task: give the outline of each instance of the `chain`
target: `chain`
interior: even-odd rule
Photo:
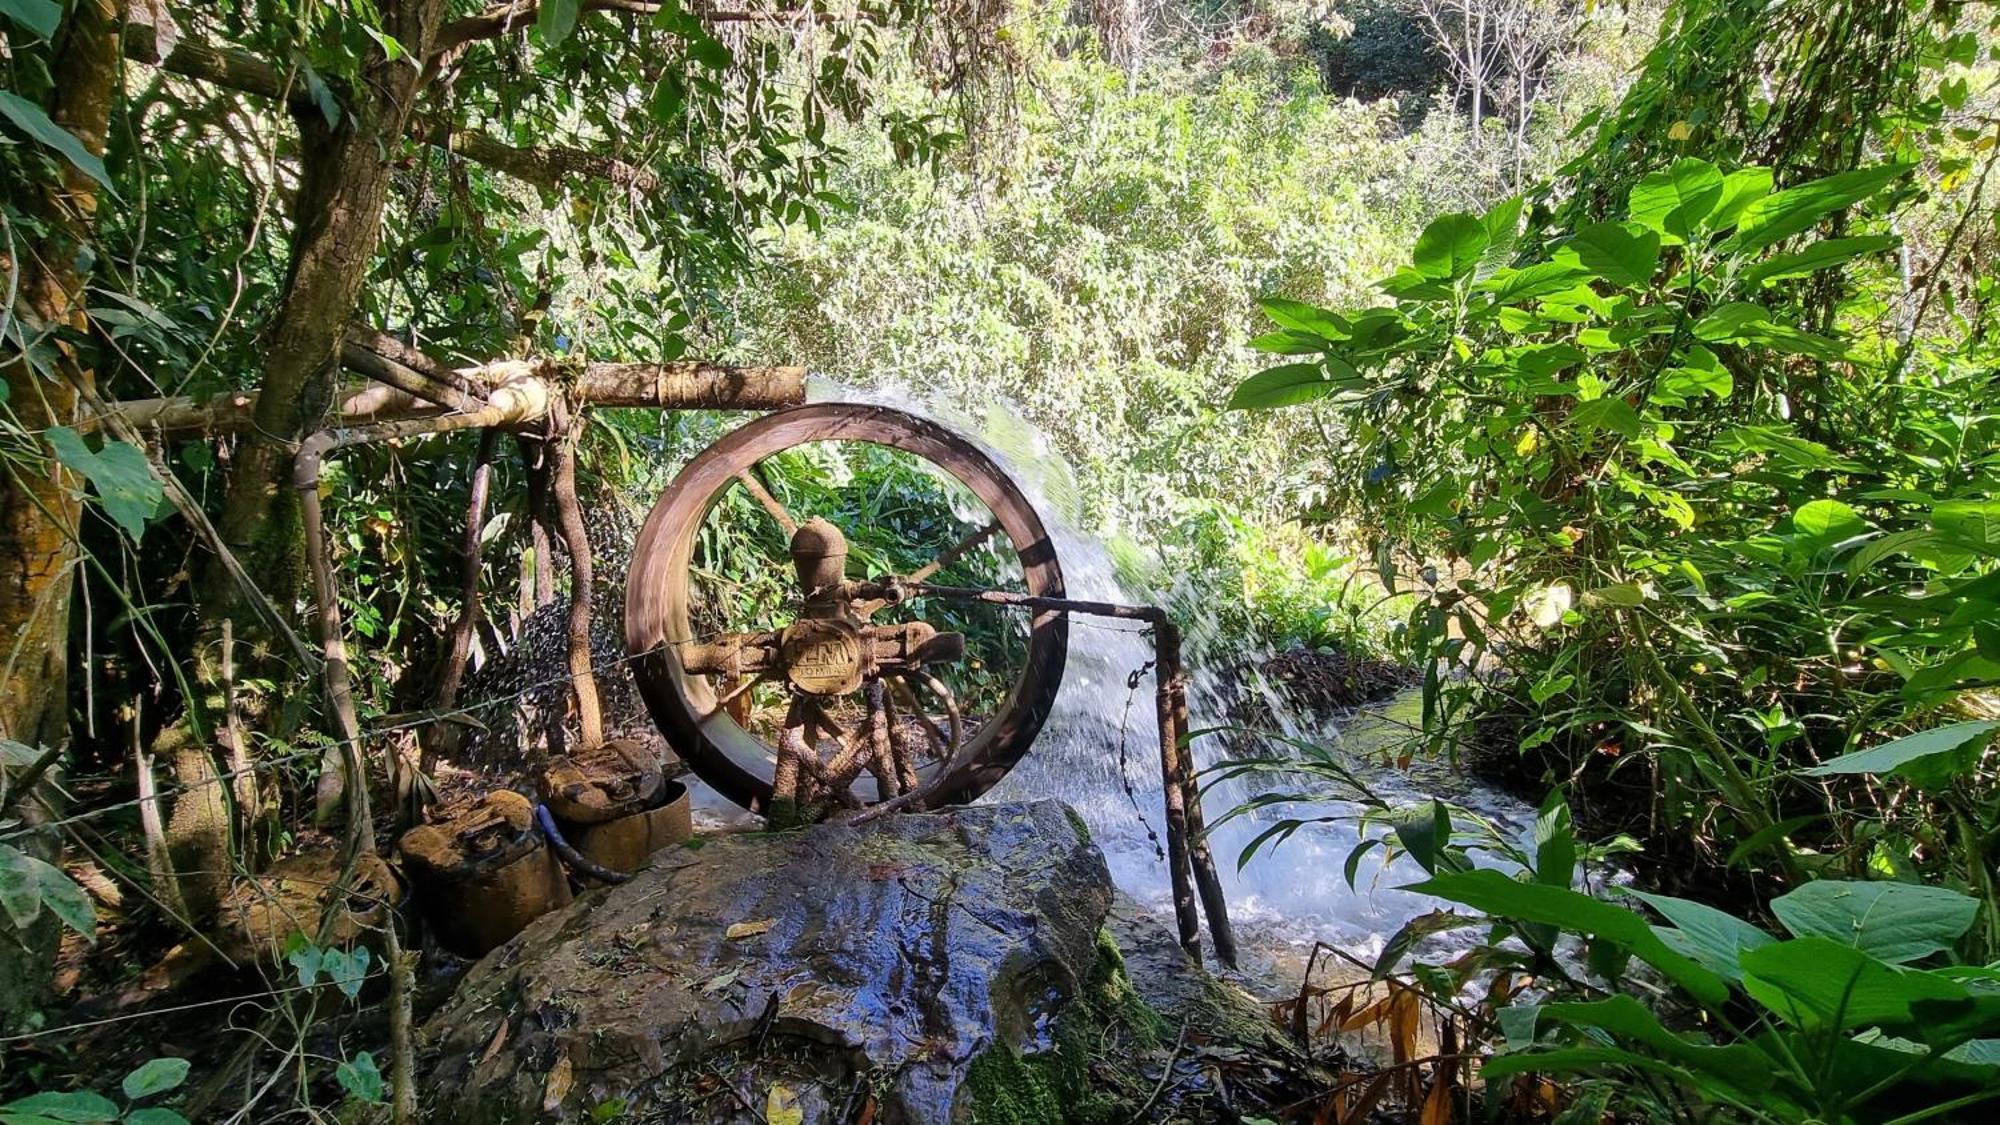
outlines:
[[[1130,726],[1130,713],[1143,678],[1155,668],[1155,661],[1149,660],[1127,676],[1128,694],[1120,724],[1118,752],[1118,776],[1127,798],[1159,861],[1163,863],[1167,860],[1159,837],[1145,815],[1127,769],[1128,761],[1128,738]]]

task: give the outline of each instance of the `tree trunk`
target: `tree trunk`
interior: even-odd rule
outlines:
[[[305,587],[298,498],[288,482],[295,445],[328,421],[340,388],[340,344],[354,313],[378,240],[390,186],[391,160],[400,147],[418,83],[416,67],[378,58],[368,69],[337,125],[329,126],[317,110],[298,111],[301,136],[300,180],[294,203],[292,250],[285,296],[265,335],[266,349],[254,425],[230,466],[218,528],[225,542],[283,605]],[[442,0],[407,0],[399,5],[384,5],[385,25],[411,53],[422,58],[435,31]],[[234,604],[240,596],[219,567],[210,567],[204,583],[204,622],[255,619]]]
[[[55,462],[11,457],[0,491],[0,638],[7,638],[6,659],[0,666],[0,735],[37,747],[56,747],[66,743],[69,606],[78,554],[77,529],[80,509],[75,479]],[[44,224],[44,234],[12,261],[0,260],[0,272],[19,284],[16,314],[27,332],[88,329],[84,306],[85,273],[77,267],[92,233],[99,184],[68,162],[61,162],[60,180],[26,192],[24,202]],[[95,155],[104,152],[119,56],[119,7],[111,0],[80,0],[59,35],[50,70],[55,84],[48,116]],[[92,373],[78,366],[69,345],[57,342],[62,378],[46,378],[20,356],[2,365],[8,402],[19,426],[28,433],[74,423],[80,386],[91,386]],[[47,983],[55,936],[53,926],[26,935],[0,934],[0,1028],[34,1004]],[[54,859],[60,848],[52,838],[31,835],[19,842],[45,859]],[[31,821],[38,818],[36,798],[23,793],[20,807]]]
[[[299,493],[288,484],[297,443],[326,424],[340,392],[340,345],[355,312],[378,240],[389,194],[393,158],[401,148],[420,83],[418,68],[377,54],[344,100],[336,123],[314,108],[293,106],[300,134],[299,185],[293,201],[291,252],[284,298],[264,334],[265,356],[252,427],[230,462],[217,529],[224,543],[280,606],[296,605],[305,585],[305,559]],[[200,784],[216,776],[212,749],[196,731],[213,729],[213,722],[190,720],[223,715],[231,702],[222,696],[220,671],[206,657],[218,647],[221,622],[258,620],[228,572],[212,559],[201,579],[196,674],[203,698],[190,702],[190,714],[161,734],[161,757],[172,756],[181,784]],[[405,0],[380,4],[383,27],[417,58],[426,56],[439,22],[444,0]],[[230,818],[203,799],[184,819],[177,808],[169,839],[175,850],[213,855]],[[205,888],[181,888],[190,906],[215,901],[226,881],[226,865]],[[241,656],[253,670],[271,656],[271,641],[258,630]],[[220,785],[202,789],[220,799]]]

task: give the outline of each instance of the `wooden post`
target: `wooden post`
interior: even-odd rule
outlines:
[[[1168,860],[1180,944],[1196,961],[1200,958],[1199,919],[1192,885],[1187,812],[1187,789],[1183,782],[1187,769],[1183,748],[1177,735],[1168,663],[1165,653],[1167,646],[1166,631],[1156,631],[1156,717],[1158,727]]]
[[[1225,899],[1205,834],[1205,820],[1192,761],[1192,749],[1187,744],[1189,725],[1186,697],[1186,682],[1181,656],[1181,635],[1177,625],[1163,615],[1155,624],[1156,650],[1156,674],[1163,699],[1164,722],[1180,752],[1177,756],[1189,861],[1218,961],[1230,968],[1237,968],[1237,950]]]

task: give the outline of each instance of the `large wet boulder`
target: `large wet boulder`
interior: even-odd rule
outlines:
[[[565,910],[546,916],[480,962],[426,1027],[425,1104],[435,1121],[488,1123],[603,1119],[936,1122],[1065,1116],[1089,1099],[1089,1063],[1077,1044],[1115,1036],[1156,1044],[1159,1020],[1130,993],[1103,927],[1114,891],[1102,857],[1073,813],[1053,801],[887,817],[859,828],[825,825],[790,832],[739,834],[666,850],[624,885],[584,895]]]

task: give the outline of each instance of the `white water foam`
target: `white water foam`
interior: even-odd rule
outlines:
[[[1150,640],[1136,623],[1073,615],[1066,675],[1057,704],[1033,749],[985,799],[991,801],[1057,797],[1074,807],[1090,828],[1123,892],[1163,914],[1170,914],[1169,874],[1147,832],[1163,833],[1162,794],[1150,674],[1132,691],[1127,678],[1154,656]],[[1436,899],[1393,889],[1425,876],[1407,857],[1383,865],[1377,851],[1360,863],[1353,888],[1344,876],[1347,856],[1362,840],[1358,804],[1329,797],[1239,817],[1214,828],[1211,845],[1241,943],[1254,963],[1282,959],[1284,949],[1323,941],[1368,959],[1408,920],[1441,905]],[[1069,597],[1134,604],[1160,604],[1172,591],[1126,588],[1104,543],[1070,522],[1082,507],[1073,476],[1049,439],[1000,403],[978,412],[887,388],[861,389],[814,379],[811,400],[879,404],[931,418],[976,443],[997,460],[1033,502],[1055,541]],[[1275,733],[1299,742],[1339,747],[1371,789],[1385,797],[1421,800],[1433,795],[1410,775],[1383,764],[1388,748],[1410,735],[1420,709],[1409,693],[1332,723],[1297,713],[1267,685],[1253,682],[1275,717]],[[1504,794],[1453,778],[1448,799],[1504,825],[1525,829],[1534,810]],[[1217,670],[1190,668],[1189,706],[1195,731],[1226,722]],[[1238,855],[1266,826],[1284,818],[1331,818],[1308,826],[1238,870]],[[1227,780],[1211,788],[1202,804],[1212,825],[1249,795],[1242,785]],[[1206,770],[1224,755],[1218,738],[1196,740],[1196,763]],[[1213,627],[1206,621],[1181,622],[1190,639]]]

